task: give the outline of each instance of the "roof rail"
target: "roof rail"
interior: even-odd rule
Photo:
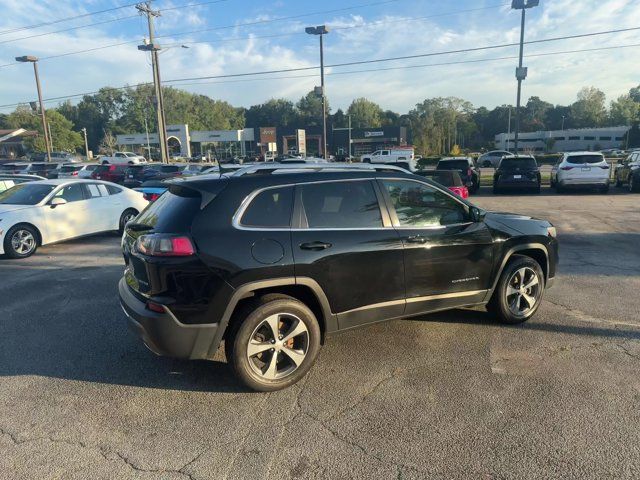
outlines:
[[[282,173],[320,172],[343,171],[394,171],[406,173],[410,173],[406,169],[396,166],[385,164],[354,164],[333,162],[335,163],[293,163],[289,164],[283,163],[268,163],[256,165],[251,165],[233,172],[231,176],[241,176],[253,174],[271,174],[279,172]]]

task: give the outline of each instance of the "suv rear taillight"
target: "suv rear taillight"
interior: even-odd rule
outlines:
[[[160,194],[156,193],[143,193],[143,198],[148,201],[151,202],[155,202],[160,196]]]
[[[560,170],[567,171],[573,169],[573,167],[569,166],[565,166],[560,168],[562,169]]]
[[[150,234],[146,235],[142,235],[136,240],[135,249],[141,253],[148,256],[191,256],[195,254],[195,249],[189,237],[183,236],[163,234]]]

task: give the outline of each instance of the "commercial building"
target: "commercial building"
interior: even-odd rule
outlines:
[[[235,156],[244,156],[254,151],[255,147],[254,129],[250,128],[234,130],[190,131],[188,124],[167,126],[167,140],[170,156],[188,157],[209,154],[216,158],[231,158]],[[134,133],[117,135],[117,142],[120,148],[124,150],[145,151],[149,150],[154,151],[158,148],[159,143],[157,133]]]
[[[30,137],[36,137],[39,133],[36,131],[23,129],[22,127],[18,129],[0,129],[0,158],[5,158],[12,159],[19,158],[25,155],[28,152],[23,142]]]
[[[354,156],[359,156],[390,147],[407,145],[407,127],[380,127],[378,128],[367,128],[363,129],[355,128],[351,128],[351,154]],[[349,129],[331,131],[330,141],[331,151],[340,156],[349,154]]]
[[[523,133],[519,133],[519,141],[518,150],[522,152],[551,152],[582,151],[608,149],[625,148],[625,137],[631,127],[625,126],[611,127],[557,130],[551,131],[542,131]],[[515,133],[502,133],[495,136],[495,149],[512,151],[515,147]]]

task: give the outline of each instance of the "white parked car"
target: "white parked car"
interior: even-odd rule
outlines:
[[[131,164],[146,163],[145,157],[136,154],[132,152],[116,152],[110,156],[102,156],[99,160],[101,164]]]
[[[361,163],[378,163],[389,164],[393,163],[408,164],[412,172],[416,169],[416,163],[414,151],[413,147],[397,147],[399,148],[380,150],[376,151],[370,154],[361,155]]]
[[[478,157],[476,164],[481,167],[490,167],[497,168],[501,160],[505,156],[510,156],[514,155],[511,152],[499,150],[490,151]]]
[[[112,183],[93,180],[74,180],[44,180],[20,184],[0,193],[0,254],[5,254],[11,258],[24,258],[33,254],[39,246],[107,231],[122,231],[126,223],[131,220],[148,205],[142,194]]]
[[[83,164],[81,169],[78,171],[77,178],[82,179],[87,179],[91,178],[91,176],[94,170],[98,167],[98,163],[93,163],[89,164]]]
[[[555,187],[557,192],[560,192],[567,188],[577,187],[594,188],[598,188],[604,193],[608,192],[611,172],[610,166],[600,152],[576,152],[564,153],[552,168],[550,182],[552,187]]]

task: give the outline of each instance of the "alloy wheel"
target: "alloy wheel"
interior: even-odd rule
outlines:
[[[531,268],[527,267],[523,267],[514,272],[508,282],[505,294],[507,304],[512,314],[518,317],[524,317],[535,308],[540,296],[540,280],[537,273]]]
[[[123,227],[127,225],[127,223],[134,219],[136,216],[137,215],[133,213],[129,213],[123,216]]]
[[[27,255],[35,249],[36,245],[36,241],[32,233],[28,230],[20,229],[15,232],[11,238],[11,245],[14,251],[18,254],[23,255]]]
[[[296,316],[288,313],[279,313],[267,317],[255,328],[250,337],[246,351],[246,355],[250,366],[254,373],[266,380],[276,380],[287,376],[294,372],[303,363],[309,348],[309,332],[304,322]]]

